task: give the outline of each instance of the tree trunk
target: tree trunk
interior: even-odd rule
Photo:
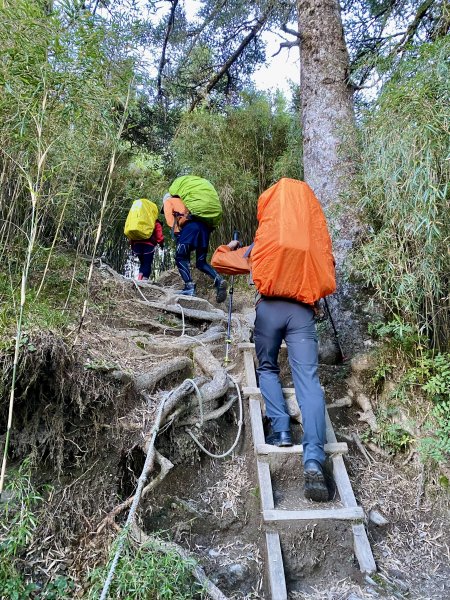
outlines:
[[[356,219],[349,206],[348,200],[351,192],[351,184],[354,173],[355,131],[352,91],[347,82],[349,59],[344,37],[339,4],[338,0],[298,0],[298,8],[300,43],[300,52],[304,177],[319,199],[332,224],[334,252],[339,272],[354,238],[357,226]]]
[[[353,180],[356,168],[357,145],[355,121],[353,107],[353,91],[348,84],[349,58],[343,31],[339,0],[297,0],[298,9],[300,44],[300,89],[302,108],[304,179],[312,188],[322,205],[327,216],[333,240],[333,252],[336,260],[338,293],[330,299],[331,310],[339,332],[344,353],[348,356],[361,347],[363,339],[363,315],[358,314],[361,303],[357,289],[345,281],[346,259],[360,228],[356,209],[351,201]],[[327,336],[333,334],[330,327]]]

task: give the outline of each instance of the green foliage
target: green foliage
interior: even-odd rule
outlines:
[[[24,322],[25,332],[22,336],[24,341],[21,345],[26,346],[29,351],[33,351],[28,342],[28,333],[36,329],[43,330],[63,330],[78,317],[82,303],[88,269],[88,265],[83,261],[77,261],[75,254],[58,250],[54,251],[51,255],[51,260],[45,276],[42,288],[38,294],[46,263],[50,253],[49,249],[38,246],[33,255],[33,273],[30,279],[28,289],[27,309]],[[13,256],[10,261],[11,271],[0,273],[0,339],[9,340],[15,327],[20,296],[20,274],[12,263]]]
[[[412,326],[402,322],[398,316],[393,321],[372,325],[371,330],[384,340],[384,345],[380,350],[378,364],[371,379],[377,388],[390,376],[396,375],[396,385],[385,399],[385,405],[381,407],[377,414],[380,431],[375,437],[379,444],[394,451],[406,448],[412,441],[407,433],[394,420],[400,405],[410,412],[413,421],[421,420],[424,437],[418,440],[419,450],[424,460],[430,459],[438,463],[443,462],[450,457],[450,353],[441,353],[427,350],[423,339]]]
[[[393,408],[383,409],[377,412],[377,422],[380,430],[373,436],[376,442],[384,449],[394,454],[406,451],[410,446],[413,440],[410,434],[400,425],[394,422],[393,419],[397,413]]]
[[[1,597],[10,600],[25,600],[38,597],[43,600],[69,600],[72,596],[73,585],[71,581],[61,575],[47,582],[43,587],[25,578],[19,568],[21,561],[21,557],[31,542],[38,523],[36,514],[37,510],[43,499],[36,490],[31,481],[32,468],[30,459],[25,459],[17,470],[10,469],[5,487],[6,501],[0,503],[0,519],[2,526],[0,533],[0,583]]]
[[[175,553],[160,553],[150,541],[135,549],[128,545],[124,551],[116,569],[109,593],[111,598],[127,600],[145,600],[149,598],[156,600],[199,600],[204,597],[199,584],[194,581],[191,573],[194,563],[182,559]],[[92,584],[87,595],[87,599],[97,599],[102,588],[110,565],[96,569],[91,574],[90,579]]]
[[[233,228],[239,229],[243,241],[251,242],[256,228],[256,204],[258,196],[273,183],[281,177],[301,178],[301,135],[298,117],[288,110],[283,96],[278,94],[273,97],[262,93],[253,92],[242,95],[242,103],[237,107],[229,107],[222,113],[199,111],[188,115],[183,119],[180,130],[172,145],[174,160],[171,176],[190,173],[205,177],[213,183],[219,192],[224,208],[223,224],[218,228],[216,236],[220,242],[231,237]]]
[[[37,523],[34,512],[36,507],[42,499],[31,484],[31,468],[29,460],[24,460],[16,472],[10,474],[5,489],[9,500],[0,504],[0,511],[2,526],[0,533],[0,588],[3,593],[8,593],[6,597],[16,600],[24,600],[30,597],[30,593],[37,588],[33,583],[26,582],[17,568],[18,557],[31,540]]]
[[[366,111],[362,128],[361,198],[360,203],[370,227],[365,241],[360,247],[354,261],[355,272],[367,285],[372,287],[389,312],[399,314],[402,320],[427,336],[435,347],[446,348],[450,341],[450,331],[448,285],[448,247],[450,236],[450,222],[448,218],[450,164],[448,160],[449,146],[449,94],[450,66],[447,59],[450,48],[450,41],[447,37],[433,44],[424,44],[412,58],[400,64],[392,78],[384,87],[375,105]]]

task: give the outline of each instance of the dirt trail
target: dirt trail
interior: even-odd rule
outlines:
[[[173,408],[157,438],[156,449],[172,465],[157,486],[142,498],[138,517],[145,533],[159,532],[196,556],[210,578],[231,598],[269,599],[265,582],[263,528],[248,416],[245,411],[244,433],[232,456],[223,460],[211,459],[197,447],[185,429],[193,428],[209,451],[222,452],[231,446],[237,432],[238,410],[232,385],[221,390],[220,376],[210,373],[193,348],[204,349],[221,364],[224,355],[225,313],[213,301],[213,290],[201,279],[197,293],[208,301],[173,300],[173,290],[163,285],[171,275],[165,275],[161,286],[143,285],[138,288],[110,270],[96,272],[95,285],[110,290],[110,306],[90,315],[74,353],[59,347],[59,362],[52,363],[52,340],[48,341],[47,356],[43,350],[33,397],[47,399],[47,406],[17,404],[23,433],[12,440],[17,457],[35,442],[43,465],[42,482],[55,482],[45,517],[29,555],[34,570],[39,566],[80,578],[87,568],[104,561],[106,544],[116,535],[113,522],[120,524],[126,510],[105,522],[105,516],[133,493],[144,462],[146,437],[151,427],[158,390],[172,390],[190,376],[211,391],[222,390],[203,405],[205,415],[230,405],[227,411],[198,428],[192,423],[200,418],[197,396],[191,392]],[[373,509],[385,516],[386,525],[366,524],[379,572],[370,579],[360,575],[353,553],[349,526],[342,523],[307,524],[295,531],[289,530],[280,536],[291,599],[421,598],[440,599],[450,596],[449,516],[437,485],[413,455],[408,462],[371,453],[368,460],[357,445],[350,443],[346,461],[354,492],[368,516]],[[348,398],[349,366],[322,365],[321,376],[328,404]],[[234,341],[249,341],[251,333],[252,292],[237,290],[233,323]],[[331,415],[337,436],[348,442],[353,433],[362,434],[367,425],[359,419],[358,406],[334,408]],[[301,502],[301,469],[294,464],[275,477],[275,496],[279,507],[290,508],[285,502],[298,487]],[[243,361],[234,342],[228,372],[237,381],[243,382]],[[58,421],[59,448],[45,441],[45,435]],[[291,386],[286,358],[281,351],[283,386]],[[145,404],[140,389],[154,400]],[[300,426],[294,426],[295,437],[300,437]],[[160,475],[159,466],[148,480]]]

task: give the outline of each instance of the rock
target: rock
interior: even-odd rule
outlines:
[[[326,339],[319,339],[319,363],[323,364],[334,365],[338,364],[341,360],[341,356],[339,350],[335,344],[333,339],[328,338]]]
[[[376,364],[376,359],[373,353],[362,353],[355,356],[351,361],[351,369],[354,374],[359,375],[364,372],[375,368]]]
[[[370,510],[368,516],[370,521],[374,523],[375,525],[379,526],[383,526],[389,524],[389,522],[379,511],[375,510]]]
[[[348,378],[347,377],[346,383],[348,387],[348,394],[353,393],[357,393],[362,392],[363,388],[363,387],[357,378],[353,375]]]
[[[386,381],[383,386],[382,392],[381,393],[379,399],[380,404],[383,405],[387,404],[389,400],[391,395],[394,391],[396,389],[397,385],[395,382],[391,381]]]
[[[290,417],[297,421],[297,422],[301,423],[301,415],[299,406],[297,401],[295,395],[286,395],[285,397],[286,407]]]
[[[247,566],[236,563],[231,564],[222,566],[216,572],[214,579],[218,585],[225,585],[229,589],[238,588],[242,591],[245,591],[245,587],[244,583],[249,579],[249,570]]]
[[[351,593],[347,598],[346,600],[363,600],[360,597],[353,593]]]
[[[350,396],[351,395],[348,395],[334,401],[333,403],[328,406],[328,408],[333,407],[339,408],[340,407],[348,407],[352,406],[352,400]]]

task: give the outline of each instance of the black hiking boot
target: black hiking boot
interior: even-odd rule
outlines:
[[[279,432],[275,432],[270,435],[266,438],[266,443],[272,445],[279,447],[289,447],[293,445],[290,431],[283,431]]]
[[[330,494],[322,465],[317,460],[307,460],[304,465],[304,494],[306,498],[318,502],[327,502],[330,498]]]
[[[216,293],[216,300],[219,304],[220,303],[224,302],[227,296],[227,283],[225,279],[220,279],[216,284],[215,283],[217,292]]]

